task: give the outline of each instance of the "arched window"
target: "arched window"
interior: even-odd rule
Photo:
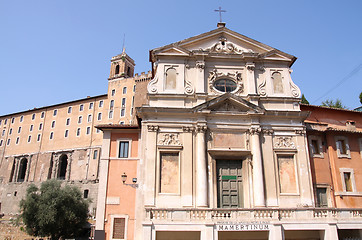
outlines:
[[[165,88],[171,90],[176,89],[176,75],[177,73],[175,68],[169,68],[166,72],[166,84]]]
[[[20,162],[19,170],[18,179],[17,181],[20,182],[24,182],[26,174],[28,161],[26,158],[22,158]]]
[[[272,75],[274,91],[274,93],[283,93],[283,86],[282,77],[280,72],[274,72]]]
[[[67,155],[63,154],[59,159],[58,174],[58,179],[63,180],[65,179],[66,175],[68,162],[68,158]]]
[[[115,69],[115,73],[116,75],[119,74],[120,68],[118,64]]]

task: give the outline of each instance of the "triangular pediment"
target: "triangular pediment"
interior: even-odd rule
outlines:
[[[262,114],[266,111],[264,109],[246,100],[231,93],[225,93],[225,94],[210,100],[193,108],[194,113],[195,112],[211,112],[216,113],[218,112],[223,113],[228,112],[233,113],[258,114]]]
[[[274,48],[238,33],[224,27],[220,27],[212,31],[189,38],[184,40],[151,50],[151,57],[155,58],[156,55],[169,55],[173,54],[177,55],[181,54],[194,55],[194,56],[199,55],[232,55],[242,57],[255,57],[273,60],[278,60],[294,62],[296,58],[293,56],[282,52]]]

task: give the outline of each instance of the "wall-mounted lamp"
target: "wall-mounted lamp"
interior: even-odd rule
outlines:
[[[138,178],[132,178],[132,182],[134,183],[131,184],[127,184],[126,182],[127,178],[127,174],[124,172],[121,176],[122,181],[124,185],[130,186],[134,188],[138,188],[137,179]]]

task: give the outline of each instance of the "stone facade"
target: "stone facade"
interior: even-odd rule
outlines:
[[[137,115],[140,119],[137,161],[137,186],[135,191],[128,186],[127,194],[116,203],[107,201],[114,196],[106,191],[119,185],[119,178],[113,178],[108,166],[127,161],[125,157],[112,158],[112,153],[104,154],[104,164],[100,169],[104,174],[100,178],[103,195],[98,195],[96,239],[283,239],[334,239],[359,236],[362,227],[361,210],[351,205],[352,209],[340,208],[348,205],[332,205],[327,208],[316,207],[315,178],[319,173],[313,171],[309,156],[305,122],[310,113],[300,109],[300,91],[291,78],[291,66],[297,58],[225,28],[225,24],[219,24],[218,29],[152,50],[150,56],[154,75],[147,85],[147,103],[137,108]],[[103,148],[109,149],[109,145],[115,145],[121,150],[125,143],[118,141],[129,133],[129,128],[120,126],[98,126],[106,133]],[[118,167],[118,174],[128,171],[127,166]],[[130,205],[129,209],[121,209],[124,204]],[[118,140],[111,138],[116,133]],[[331,171],[323,169],[325,175]],[[119,205],[117,211],[112,204]],[[134,173],[134,168],[128,169]]]

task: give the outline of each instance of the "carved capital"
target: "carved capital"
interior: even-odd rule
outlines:
[[[147,128],[149,132],[157,132],[159,128],[159,126],[153,125],[148,125]]]
[[[207,126],[197,126],[196,128],[196,132],[201,133],[205,133],[207,130]]]
[[[249,71],[254,71],[255,69],[255,64],[253,63],[248,63],[247,62],[246,67]]]
[[[274,148],[278,148],[281,149],[279,148],[290,149],[295,149],[296,147],[293,141],[292,142],[292,137],[286,137],[282,136],[284,137],[277,137],[274,145]]]
[[[303,129],[296,129],[295,132],[296,134],[301,135],[305,135],[305,130]]]
[[[264,135],[273,135],[274,131],[273,129],[263,129],[262,131]]]
[[[196,66],[199,70],[200,68],[200,71],[204,69],[205,67],[205,62],[203,61],[196,61]]]
[[[258,134],[259,135],[262,131],[263,130],[259,127],[251,127],[249,130],[249,134],[252,135]]]
[[[184,132],[192,132],[196,129],[193,127],[192,127],[184,126],[183,129]]]

